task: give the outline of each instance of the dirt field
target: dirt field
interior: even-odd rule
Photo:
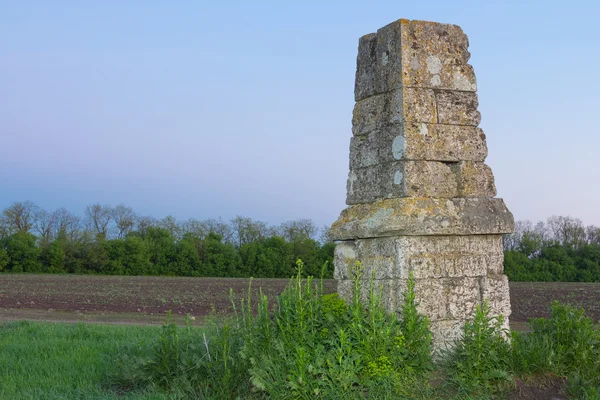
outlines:
[[[181,318],[188,314],[195,317],[198,323],[207,315],[228,313],[232,311],[229,295],[230,287],[238,299],[247,296],[248,279],[219,278],[133,277],[68,275],[0,274],[0,320],[30,319],[52,321],[83,321],[109,323],[121,323],[158,324],[163,323],[168,310]],[[562,283],[510,283],[512,311],[510,320],[514,329],[524,329],[525,323],[529,318],[549,315],[549,307],[554,299],[582,307],[598,322],[600,315],[600,284]],[[260,287],[265,295],[273,298],[282,291],[288,281],[284,279],[254,279],[252,286],[255,295]],[[334,280],[326,280],[326,291],[332,292],[336,286]]]

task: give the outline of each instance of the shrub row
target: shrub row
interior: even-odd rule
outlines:
[[[473,320],[465,325],[462,338],[452,349],[433,355],[428,320],[417,312],[412,278],[399,315],[386,313],[377,288],[371,283],[368,301],[362,303],[356,294],[348,304],[335,294],[323,295],[322,282],[315,282],[310,278],[302,280],[303,266],[300,262],[298,273],[273,306],[264,295],[257,304],[250,305],[250,297],[234,302],[237,311],[232,318],[205,328],[179,327],[172,323],[165,324],[161,335],[150,345],[141,344],[121,350],[117,363],[119,373],[111,378],[118,387],[132,391],[160,390],[180,398],[207,398],[348,399],[368,398],[373,399],[492,398],[504,394],[513,387],[516,378],[528,379],[535,376],[549,375],[568,378],[568,392],[577,398],[600,399],[600,329],[578,309],[554,303],[551,318],[532,320],[530,334],[510,332],[502,330],[502,317],[491,317],[487,305],[478,308]],[[360,267],[355,272],[355,293],[360,293]]]

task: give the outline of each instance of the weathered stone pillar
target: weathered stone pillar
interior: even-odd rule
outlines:
[[[347,186],[347,207],[332,227],[331,234],[338,243],[335,256],[335,276],[340,294],[348,299],[352,294],[352,267],[358,259],[364,268],[364,280],[374,276],[378,285],[383,288],[384,301],[390,310],[398,310],[410,271],[416,278],[416,293],[420,311],[429,317],[436,347],[452,341],[458,336],[465,321],[473,316],[476,306],[487,298],[493,314],[502,314],[508,320],[510,309],[508,282],[503,272],[502,234],[513,231],[513,217],[501,199],[495,198],[496,192],[492,171],[484,162],[487,155],[486,137],[478,125],[480,121],[474,71],[469,63],[468,39],[459,26],[421,21],[399,20],[361,38],[358,51],[352,136],[350,144],[350,170]]]

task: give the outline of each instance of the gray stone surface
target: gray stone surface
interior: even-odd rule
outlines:
[[[466,91],[476,91],[475,75],[471,66],[467,64],[470,57],[468,50],[468,39],[459,26],[447,24],[434,24],[423,21],[412,21],[402,20],[402,62],[403,82],[404,86],[425,87]]]
[[[484,277],[488,275],[501,276],[503,269],[502,235],[471,235],[467,236],[404,236],[380,237],[342,242],[335,249],[335,279],[352,279],[356,261],[361,261],[365,276],[372,277],[377,280],[388,279],[408,279],[411,271],[416,279],[473,277]],[[500,283],[493,281],[492,288],[498,287]]]
[[[458,26],[421,21],[398,20],[359,40],[355,88],[356,105],[353,112],[346,208],[330,230],[333,239],[339,241],[335,251],[335,273],[340,295],[350,301],[355,288],[356,266],[360,261],[361,293],[357,294],[362,301],[367,301],[370,287],[381,294],[384,305],[391,311],[398,311],[411,273],[415,279],[415,293],[419,311],[427,315],[431,323],[432,336],[437,349],[452,345],[461,335],[464,323],[473,317],[476,307],[487,301],[493,315],[511,315],[507,278],[503,274],[502,234],[513,232],[513,217],[501,199],[495,199],[496,189],[492,171],[484,162],[487,155],[486,136],[478,126],[480,121],[475,73],[469,63],[468,38]]]
[[[331,228],[331,232],[333,240],[353,240],[359,238],[412,235],[467,235],[474,234],[479,235],[511,233],[514,229],[514,220],[512,215],[505,205],[502,199],[491,198],[451,199],[416,198],[392,198],[371,203],[354,205],[346,208]]]
[[[374,80],[375,76],[375,48],[377,41],[377,36],[374,32],[373,34],[368,34],[360,38],[359,43],[359,48],[357,60],[357,67],[355,83],[355,100],[358,101],[375,94],[375,84]]]
[[[442,161],[446,162],[473,161],[483,162],[487,155],[487,149],[485,135],[481,129],[476,127],[418,123],[395,123],[387,125],[382,124],[378,129],[370,129],[367,134],[356,135],[351,138],[350,153],[350,169],[361,168],[400,160],[423,161]],[[367,100],[379,97],[375,96]]]
[[[347,186],[347,204],[352,205],[356,204],[371,203],[377,200],[401,197],[432,198],[485,198],[495,196],[496,190],[491,170],[486,164],[468,161],[462,162],[409,161],[394,161],[380,164],[376,162],[382,158],[376,146],[369,146],[370,143],[361,143],[361,138],[354,137],[352,141],[350,162],[351,166]]]
[[[481,129],[469,126],[459,126],[435,124],[415,123],[406,123],[403,130],[405,141],[404,159],[415,160],[446,161],[474,161],[483,162],[487,156],[487,148],[485,135]]]
[[[460,91],[476,91],[477,86],[473,69],[469,64],[468,39],[459,26],[447,24],[435,24],[424,21],[398,20],[383,27],[374,34],[370,34],[360,37],[355,88],[355,100],[359,101],[368,97],[405,87],[432,88]]]
[[[477,110],[478,106],[478,101],[477,94],[472,92],[468,92],[441,90],[435,90],[435,99],[437,106],[437,122],[442,124],[477,126],[479,125],[481,118],[480,112]]]
[[[415,301],[419,312],[427,316],[431,322],[448,320],[465,321],[471,319],[475,313],[476,307],[482,303],[486,297],[482,297],[484,277],[457,277],[455,278],[432,278],[415,280]],[[382,279],[368,280],[365,270],[365,281],[360,287],[359,297],[363,303],[368,301],[370,291],[381,296],[382,304],[391,312],[398,311],[403,303],[408,281],[404,279]],[[353,279],[338,279],[338,293],[349,302],[353,299],[355,289],[355,284]],[[506,318],[510,313],[510,307],[498,309],[493,308],[497,305],[488,300],[489,305],[496,313],[501,312]]]
[[[459,185],[459,192],[457,197],[476,197],[480,198],[485,197],[494,197],[496,194],[496,189],[493,175],[491,170],[485,163],[466,161],[461,161],[458,165],[458,175],[460,176]]]

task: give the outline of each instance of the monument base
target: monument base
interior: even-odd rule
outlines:
[[[503,251],[501,235],[470,235],[466,236],[395,236],[352,240],[338,243],[335,252],[335,278],[338,282],[338,293],[349,302],[353,296],[355,263],[360,260],[362,276],[362,289],[361,298],[366,299],[372,279],[376,289],[381,291],[383,304],[391,312],[400,310],[409,277],[412,272],[415,280],[415,293],[418,311],[429,318],[435,348],[450,347],[460,335],[465,322],[473,318],[477,306],[487,300],[492,316],[503,315],[507,327],[510,310],[508,279],[503,273]]]

